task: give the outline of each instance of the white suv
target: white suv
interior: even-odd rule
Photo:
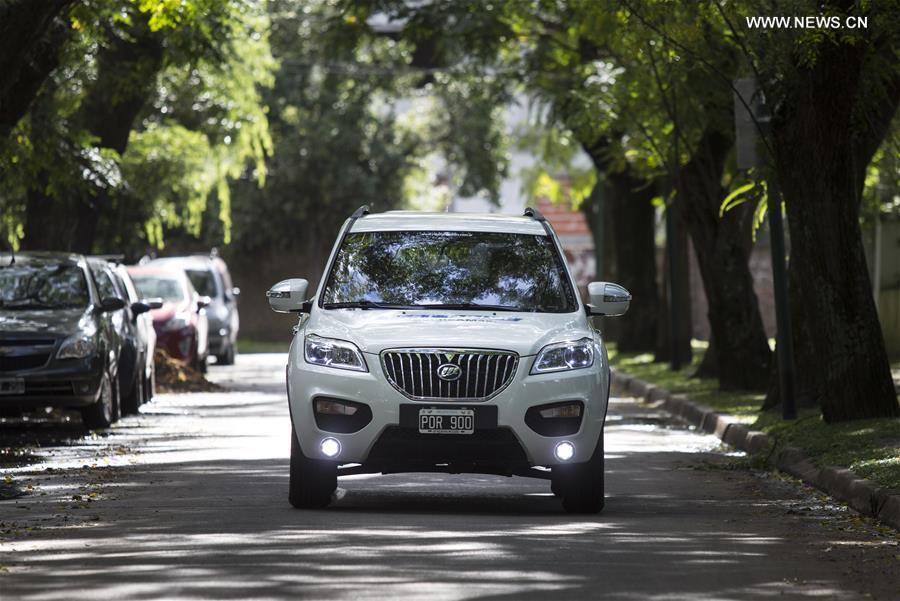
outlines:
[[[297,508],[315,508],[328,506],[340,475],[363,473],[432,472],[514,475],[548,479],[568,512],[597,512],[603,507],[603,430],[609,394],[609,371],[602,336],[591,325],[591,315],[622,315],[632,299],[623,287],[602,281],[589,284],[590,305],[583,305],[554,231],[538,211],[528,208],[523,216],[406,212],[371,214],[362,206],[343,226],[315,295],[309,299],[306,279],[289,279],[278,283],[266,293],[274,311],[300,313],[287,365],[287,389],[293,428],[289,500]]]

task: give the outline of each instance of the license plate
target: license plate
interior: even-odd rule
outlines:
[[[419,412],[419,432],[425,434],[474,434],[474,409],[450,409],[422,408]]]
[[[25,380],[22,378],[0,378],[0,395],[20,395],[25,393]]]

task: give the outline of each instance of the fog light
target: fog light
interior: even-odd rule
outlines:
[[[320,444],[320,449],[323,455],[329,458],[335,457],[340,453],[341,447],[339,441],[333,438],[324,438]]]
[[[572,443],[567,441],[564,441],[557,444],[554,451],[556,457],[561,461],[567,461],[571,459],[574,455],[575,451],[575,447]]]
[[[358,408],[354,406],[334,400],[324,399],[316,399],[315,404],[316,412],[322,414],[345,415],[353,415],[357,412]]]
[[[582,407],[580,403],[572,403],[574,404],[560,405],[539,410],[541,417],[546,418],[577,418],[581,417],[581,413]]]

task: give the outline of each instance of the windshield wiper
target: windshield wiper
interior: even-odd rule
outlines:
[[[416,306],[408,305],[384,303],[366,300],[359,300],[361,301],[338,302],[333,302],[323,303],[322,308],[327,309],[355,308],[364,309],[411,309],[416,308]]]
[[[465,303],[428,304],[415,305],[419,308],[438,309],[476,310],[493,311],[521,312],[525,310],[517,306],[496,305],[467,302]]]

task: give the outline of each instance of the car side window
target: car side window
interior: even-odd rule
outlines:
[[[108,273],[104,271],[94,275],[96,275],[96,282],[101,299],[103,298],[114,297],[119,298],[119,295]]]
[[[124,301],[129,302],[130,300],[126,285],[120,275],[114,271],[108,272],[115,290],[116,296]]]

